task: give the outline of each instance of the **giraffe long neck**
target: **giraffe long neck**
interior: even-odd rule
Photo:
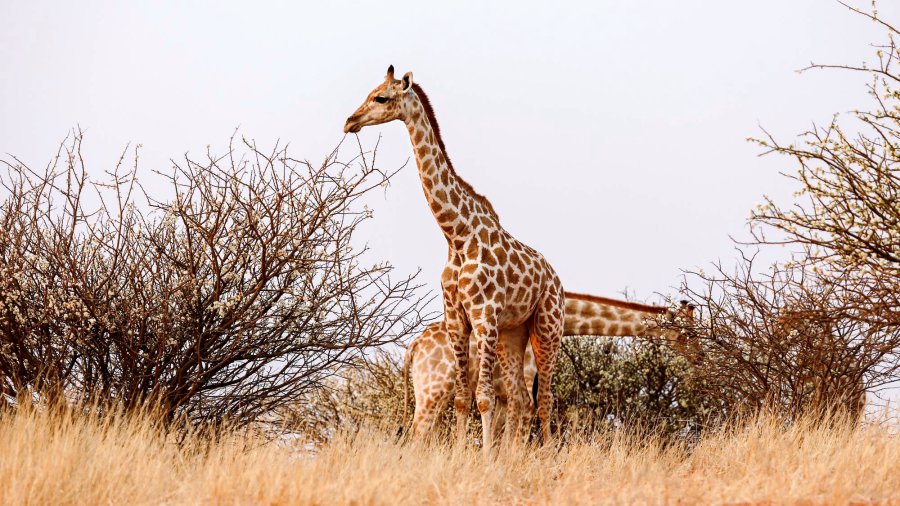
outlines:
[[[656,318],[667,313],[667,309],[662,307],[649,306],[610,299],[566,293],[564,336],[587,335],[610,336],[652,336],[659,335],[661,331],[655,322]]]
[[[425,196],[438,224],[452,247],[458,250],[462,248],[467,238],[471,236],[478,225],[483,224],[499,225],[496,215],[488,203],[474,192],[471,186],[456,174],[444,150],[437,125],[433,125],[433,113],[426,109],[420,97],[416,95],[413,113],[406,119],[406,124],[414,150],[419,174]]]

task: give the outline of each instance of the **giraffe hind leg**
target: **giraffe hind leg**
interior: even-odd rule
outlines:
[[[525,386],[524,371],[524,357],[528,336],[526,327],[522,326],[517,328],[500,331],[500,342],[503,346],[498,346],[501,362],[502,385],[505,392],[506,402],[505,416],[506,422],[503,440],[505,445],[518,444],[521,440],[523,416],[525,413],[527,390]]]
[[[435,434],[436,426],[448,404],[453,394],[453,382],[449,381],[442,384],[421,401],[421,411],[419,408],[418,398],[412,432],[415,439],[420,440],[426,439]]]
[[[544,444],[549,443],[551,434],[550,419],[553,403],[553,396],[551,388],[553,374],[563,334],[564,310],[564,302],[561,289],[552,290],[545,295],[539,304],[532,321],[530,339],[536,362],[538,382],[537,387],[537,410],[541,425],[543,440]]]

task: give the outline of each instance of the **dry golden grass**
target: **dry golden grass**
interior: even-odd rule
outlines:
[[[0,504],[551,504],[704,504],[745,503],[798,504],[900,504],[900,442],[887,426],[856,430],[844,428],[821,429],[806,425],[783,428],[766,417],[738,428],[706,436],[691,452],[681,448],[663,448],[652,438],[627,435],[624,431],[556,448],[527,449],[517,456],[485,464],[476,448],[459,451],[436,445],[403,445],[383,431],[340,437],[313,453],[281,443],[264,444],[251,437],[234,436],[210,446],[194,442],[181,447],[161,436],[148,418],[117,416],[103,420],[66,411],[24,409],[0,417]]]

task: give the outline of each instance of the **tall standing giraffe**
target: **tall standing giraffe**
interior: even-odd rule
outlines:
[[[565,317],[565,336],[648,337],[661,337],[680,354],[692,357],[695,343],[688,341],[689,337],[685,329],[692,327],[694,306],[682,300],[678,310],[602,297],[566,292]],[[404,359],[403,374],[405,383],[411,376],[415,401],[415,409],[410,431],[413,437],[420,438],[430,432],[450,398],[455,381],[454,369],[456,365],[453,347],[443,321],[431,323],[408,347]],[[533,355],[529,347],[526,351],[524,375],[526,388],[530,387],[534,378],[533,366]],[[499,412],[504,413],[505,391],[498,398]],[[408,404],[408,388],[404,389],[404,413]],[[469,375],[470,381],[478,371],[470,365]],[[470,361],[474,356],[474,349],[470,349]]]
[[[564,292],[558,276],[541,254],[516,239],[503,228],[492,205],[456,173],[447,154],[433,110],[427,97],[408,71],[400,80],[394,79],[394,68],[390,66],[384,81],[368,94],[364,102],[346,121],[344,132],[358,132],[361,128],[400,119],[405,123],[413,145],[419,173],[426,199],[449,245],[448,260],[441,279],[446,327],[452,338],[458,366],[456,388],[457,436],[460,443],[465,441],[466,417],[470,403],[468,380],[468,329],[474,334],[479,352],[479,372],[475,395],[482,422],[483,448],[488,455],[492,448],[491,425],[495,398],[491,379],[498,356],[509,398],[507,424],[516,427],[521,424],[526,393],[522,378],[522,361],[526,344],[531,339],[539,376],[538,409],[545,442],[550,438],[549,416],[552,403],[551,380],[563,333]]]

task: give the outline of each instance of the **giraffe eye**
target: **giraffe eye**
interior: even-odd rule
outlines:
[[[388,100],[388,98],[379,96],[377,96],[373,99],[378,103],[386,103]]]

